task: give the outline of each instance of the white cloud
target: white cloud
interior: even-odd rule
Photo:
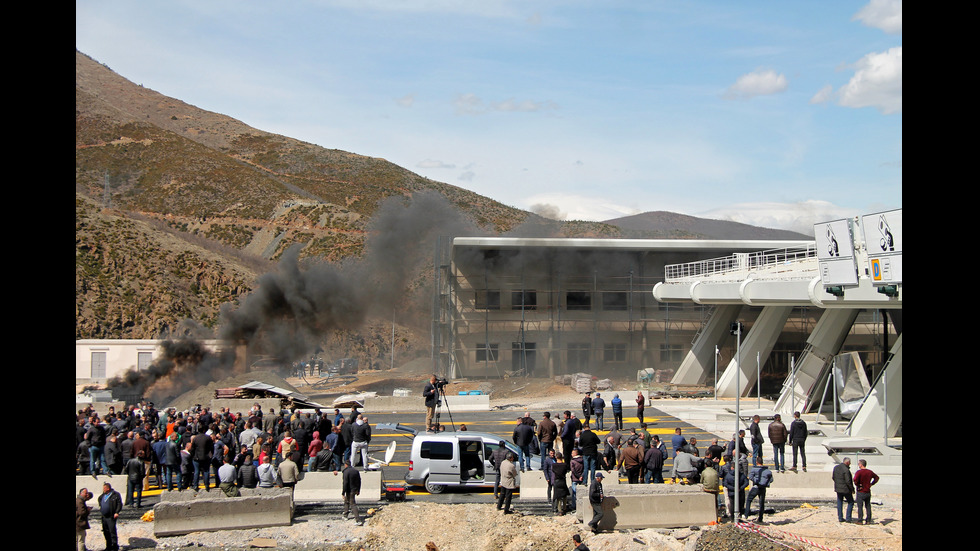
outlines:
[[[445,168],[455,168],[455,164],[447,163],[437,160],[431,159],[427,159],[420,162],[415,166],[418,168],[426,169]]]
[[[785,203],[769,202],[736,204],[694,214],[694,216],[714,219],[727,220],[761,227],[791,230],[812,237],[814,223],[850,217],[860,214],[852,209],[838,206],[824,200],[807,200],[794,203]]]
[[[849,82],[839,90],[839,104],[848,107],[875,107],[885,114],[900,113],[902,109],[902,47],[898,46],[885,52],[868,54],[854,65],[856,72]]]
[[[397,104],[403,107],[413,107],[415,100],[415,94],[410,93],[400,98],[396,98],[395,101]]]
[[[860,10],[851,20],[859,20],[864,24],[868,26],[880,29],[889,34],[902,34],[902,0],[871,0],[870,3]]]
[[[821,104],[826,102],[832,99],[833,95],[833,87],[828,84],[822,88],[810,99],[809,104]]]
[[[492,104],[492,109],[499,111],[513,111],[528,112],[539,111],[558,108],[555,103],[549,101],[537,102],[530,100],[525,100],[518,102],[513,99],[509,99],[502,102],[497,102]]]
[[[780,93],[786,90],[788,86],[788,82],[784,74],[777,73],[773,70],[766,70],[760,69],[753,72],[740,76],[736,81],[727,91],[725,95],[726,99],[737,99],[735,98],[747,99],[761,95],[770,95]]]
[[[512,98],[503,101],[491,102],[488,107],[484,102],[482,98],[472,93],[458,94],[454,101],[454,106],[456,114],[466,114],[473,115],[490,111],[513,112],[533,112],[557,109],[557,105],[553,101],[516,100]]]

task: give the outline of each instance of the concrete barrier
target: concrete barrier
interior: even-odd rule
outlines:
[[[161,500],[154,508],[154,535],[159,536],[173,536],[199,531],[230,530],[292,525],[293,503],[292,491],[288,488],[262,488],[250,489],[242,488],[240,497],[227,497],[219,489],[206,493],[180,492],[165,492],[161,494]]]
[[[405,396],[366,396],[364,400],[363,412],[369,413],[374,412],[407,412],[426,413],[424,401],[421,397]],[[490,411],[490,395],[467,395],[463,396],[446,394],[441,407],[441,411],[444,416],[447,410],[451,412],[476,411]]]
[[[717,520],[716,513],[716,496],[703,491],[701,485],[629,484],[607,486],[604,481],[603,519],[598,526],[602,530],[657,528],[673,528],[697,525],[706,525]],[[593,510],[589,502],[587,487],[581,486],[577,493],[577,518],[587,524],[592,518]]]
[[[302,474],[301,478],[295,487],[293,497],[296,502],[342,502],[343,477],[341,472],[308,472]],[[357,502],[377,502],[382,500],[382,471],[366,471],[360,470],[361,478],[361,490],[357,498]]]

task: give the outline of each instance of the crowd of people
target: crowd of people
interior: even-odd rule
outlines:
[[[106,481],[99,502],[108,549],[114,545],[115,519],[123,506],[142,508],[142,494],[155,476],[157,486],[168,491],[219,491],[228,496],[239,496],[239,488],[295,487],[302,469],[309,471],[344,471],[345,519],[350,511],[361,524],[354,496],[360,491],[356,467],[367,468],[371,429],[368,419],[354,407],[346,418],[339,410],[302,413],[285,409],[264,411],[256,402],[246,414],[222,408],[215,413],[200,405],[179,413],[173,407],[158,412],[152,403],[140,403],[100,416],[89,407],[78,411],[76,431],[76,473],[83,475],[122,476],[126,487],[124,498]],[[499,508],[508,513],[518,474],[531,468],[532,450],[541,457],[540,467],[548,484],[548,499],[557,515],[574,510],[579,486],[586,486],[594,513],[589,525],[595,532],[602,517],[602,478],[613,471],[633,484],[663,483],[666,464],[674,483],[702,484],[705,490],[715,494],[720,516],[748,518],[753,500],[759,499],[757,522],[763,523],[766,493],[775,472],[786,472],[785,449],[787,442],[792,447],[792,471],[807,467],[805,448],[808,430],[798,411],[788,429],[777,414],[766,430],[773,453],[772,470],[763,463],[763,434],[758,414],[752,418],[748,446],[742,429],[723,447],[715,437],[703,451],[694,437],[687,439],[677,427],[668,444],[650,431],[642,416],[645,399],[640,392],[635,400],[640,427],[624,428],[621,398],[616,393],[612,399],[613,421],[603,439],[593,432],[590,422],[594,416],[598,430],[603,430],[605,402],[598,391],[594,397],[588,392],[582,400],[582,420],[568,409],[556,423],[546,411],[538,422],[528,413],[518,419],[512,436],[519,453],[511,452],[502,441],[489,460],[497,473],[493,492]],[[833,471],[839,521],[852,522],[853,504],[858,503],[858,522],[871,523],[870,489],[879,479],[862,458],[859,469],[852,477],[848,458]],[[88,528],[85,501],[93,496],[77,496],[76,535]],[[441,429],[431,422],[435,406],[432,380],[426,390],[427,425],[431,431]],[[719,488],[724,487],[727,497],[727,510]],[[742,490],[752,483],[749,493]]]
[[[767,490],[774,480],[773,473],[808,469],[804,446],[810,431],[798,411],[794,413],[791,425],[787,428],[777,413],[767,429],[768,440],[772,447],[773,459],[771,468],[765,464],[763,447],[766,441],[760,425],[761,417],[755,414],[748,429],[749,443],[745,442],[746,430],[739,430],[726,444],[713,437],[707,448],[699,449],[696,437],[686,438],[678,426],[667,443],[651,432],[643,418],[645,397],[639,392],[635,401],[639,427],[625,428],[622,421],[622,399],[615,393],[612,402],[613,422],[602,439],[593,430],[591,424],[593,418],[599,431],[603,431],[605,402],[600,393],[586,392],[581,404],[582,418],[568,409],[556,424],[547,411],[537,423],[528,413],[518,419],[512,436],[518,451],[512,458],[494,457],[491,462],[514,472],[514,477],[507,476],[502,484],[499,473],[494,495],[502,500],[497,505],[510,503],[502,489],[530,462],[531,449],[540,453],[542,470],[548,483],[548,499],[558,515],[574,509],[579,486],[587,486],[594,516],[590,526],[595,532],[602,517],[601,506],[603,472],[626,478],[629,484],[663,483],[669,462],[669,477],[680,484],[702,484],[705,491],[715,494],[718,515],[729,519],[744,518],[757,514],[756,522],[763,523]],[[850,459],[835,468],[834,481],[838,497],[838,514],[840,522],[851,522],[854,502],[858,504],[858,522],[866,508],[865,523],[871,523],[870,488],[879,478],[860,460],[862,469],[851,477],[849,469]],[[786,444],[792,447],[792,465],[787,470],[785,455]],[[843,502],[848,502],[846,518],[842,511]],[[757,498],[759,506],[754,513],[751,509]]]
[[[122,475],[126,481],[125,505],[140,509],[143,491],[147,490],[151,481],[166,491],[201,490],[208,492],[215,488],[230,495],[242,487],[295,486],[300,469],[311,471],[341,471],[346,460],[363,468],[367,466],[367,449],[371,439],[371,428],[366,417],[354,407],[347,418],[338,409],[303,413],[286,409],[264,411],[256,402],[246,414],[222,408],[214,413],[207,407],[197,406],[181,413],[172,408],[158,412],[151,403],[142,403],[117,411],[112,406],[102,417],[89,408],[78,411],[76,431],[76,473],[83,475]]]

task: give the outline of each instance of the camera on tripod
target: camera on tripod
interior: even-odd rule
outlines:
[[[445,378],[437,377],[434,385],[436,389],[440,391],[444,391],[444,387],[451,383]]]

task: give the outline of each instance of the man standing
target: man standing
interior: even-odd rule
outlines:
[[[362,469],[366,469],[368,464],[368,450],[372,435],[371,428],[366,418],[360,413],[352,429],[352,434],[353,440],[352,444],[351,461],[352,466],[357,460],[357,456],[359,455]]]
[[[426,410],[426,429],[431,426],[438,400],[438,389],[436,386],[437,378],[435,374],[432,374],[428,382],[425,386],[423,391],[424,403]]]
[[[590,427],[586,424],[583,428],[579,440],[579,444],[580,452],[583,458],[585,473],[585,483],[590,484],[596,475],[597,462],[598,458],[598,447],[601,443],[599,437],[591,431]]]
[[[603,503],[604,495],[602,485],[602,481],[604,476],[601,471],[596,474],[589,490],[589,502],[593,510],[593,516],[588,525],[593,533],[599,533],[598,523],[603,519]]]
[[[585,396],[582,401],[582,407],[583,417],[581,422],[585,425],[590,423],[590,419],[593,413],[593,400],[591,396],[591,391],[585,393]]]
[[[200,432],[192,437],[190,451],[194,474],[191,486],[196,493],[199,487],[199,481],[203,474],[203,479],[205,491],[210,491],[210,481],[211,459],[213,452],[213,443],[209,435],[204,432]]]
[[[494,486],[494,499],[498,498],[501,479],[501,474],[502,466],[509,452],[504,441],[500,440],[497,446],[491,454],[490,461],[496,472],[496,476]]]
[[[764,466],[762,457],[761,456],[756,459],[756,464],[749,473],[749,479],[753,482],[753,486],[749,492],[746,504],[746,515],[751,514],[751,507],[753,499],[758,495],[759,499],[759,510],[757,522],[761,524],[764,516],[766,491],[773,478],[771,470]]]
[[[752,454],[752,460],[753,464],[757,464],[758,460],[762,458],[763,455],[762,448],[764,441],[759,425],[760,417],[759,415],[754,415],[749,430],[751,436]]]
[[[637,405],[637,413],[638,421],[641,426],[645,428],[644,423],[644,410],[646,398],[641,391],[638,391],[637,396],[635,400]],[[647,440],[647,444],[650,442]]]
[[[746,473],[748,467],[746,457],[743,453],[738,456],[738,478],[737,483],[735,477],[736,463],[734,458],[732,461],[726,462],[719,474],[722,479],[722,483],[728,493],[729,515],[732,520],[736,520],[736,492],[738,495],[738,510],[739,516],[744,517],[746,516],[744,505],[745,501],[745,493],[744,489],[748,484],[748,479]]]
[[[846,517],[846,522],[852,522],[852,514],[854,506],[854,484],[850,470],[851,458],[845,457],[840,464],[835,466],[832,473],[836,496],[838,522],[845,522],[845,517],[843,513],[843,500],[848,502]]]
[[[624,430],[623,419],[623,410],[622,401],[617,393],[615,393],[612,402],[612,406],[614,417],[614,427],[621,431]]]
[[[598,391],[592,402],[592,410],[595,417],[598,430],[604,430],[603,425],[603,418],[605,403]],[[584,422],[587,426],[588,421]]]
[[[514,461],[516,458],[514,452],[508,452],[505,459],[499,468],[501,475],[500,485],[496,508],[500,510],[503,506],[504,514],[511,514],[510,506],[513,494],[517,487],[517,480],[518,474]]]
[[[785,425],[781,422],[781,418],[780,414],[775,414],[774,420],[768,427],[769,440],[773,447],[774,463],[774,470],[785,473],[785,444],[788,438],[788,431]]]
[[[92,498],[93,494],[86,489],[88,488],[82,488],[76,498],[76,551],[85,551],[86,547],[85,543],[87,531],[90,527],[88,519],[92,508],[88,506],[86,502]]]
[[[85,438],[89,443],[90,468],[93,477],[101,473],[111,476],[107,462],[104,453],[104,449],[107,439],[105,427],[101,424],[98,415],[92,415],[90,427],[86,433]]]
[[[344,505],[343,518],[347,521],[352,510],[357,526],[363,526],[363,521],[359,514],[359,510],[356,501],[356,497],[359,493],[361,488],[361,479],[359,471],[351,465],[352,460],[346,460],[342,473],[343,479],[342,495],[344,499]]]
[[[271,454],[268,454],[263,457],[262,462],[257,469],[258,481],[258,487],[263,488],[273,488],[276,484],[276,471],[271,462]]]
[[[141,508],[141,501],[143,489],[143,482],[146,475],[145,464],[140,458],[133,456],[127,463],[123,471],[127,476],[127,494],[124,505],[133,506],[138,509]]]
[[[564,411],[565,422],[560,436],[562,441],[562,450],[565,457],[570,459],[571,452],[575,447],[575,438],[576,432],[582,429],[581,423],[569,410]]]
[[[663,483],[663,478],[662,473],[664,461],[664,457],[661,450],[658,446],[651,445],[646,451],[644,455],[644,464],[645,468],[644,483]]]
[[[101,516],[102,528],[106,543],[106,551],[119,551],[116,522],[123,507],[121,495],[113,489],[107,481],[103,486],[103,493],[99,496],[98,501]]]
[[[550,418],[550,412],[544,412],[542,421],[538,424],[537,433],[540,449],[540,454],[542,458],[547,457],[550,451],[554,449],[554,442],[558,434],[556,424]]]
[[[639,483],[639,477],[643,462],[643,453],[640,448],[638,441],[633,439],[622,452],[618,465],[620,469],[625,468],[629,484],[635,484]]]
[[[519,417],[514,431],[512,437],[514,442],[520,450],[520,455],[519,460],[521,472],[525,472],[525,456],[527,459],[527,468],[530,469],[530,449],[534,436],[534,431],[529,424],[525,423],[522,417]]]
[[[808,434],[808,429],[806,423],[801,419],[799,410],[794,413],[794,420],[791,424],[788,437],[792,446],[793,460],[793,467],[789,470],[796,471],[797,467],[797,458],[798,452],[802,457],[802,470],[806,473],[806,465],[805,444]]]
[[[680,449],[688,443],[682,434],[681,435],[682,429],[679,427],[677,427],[674,434],[671,439],[673,455],[675,456]]]
[[[542,456],[542,469],[547,486],[547,497],[549,504],[553,504],[552,498],[553,494],[553,467],[555,463],[555,455],[554,450],[551,450],[548,455]]]
[[[856,491],[856,497],[858,512],[858,523],[861,523],[863,518],[863,524],[868,525],[872,524],[871,507],[871,487],[879,481],[878,475],[871,470],[867,468],[867,463],[865,459],[859,459],[858,462],[859,467],[853,478]],[[866,516],[862,515],[865,507],[867,511]]]

